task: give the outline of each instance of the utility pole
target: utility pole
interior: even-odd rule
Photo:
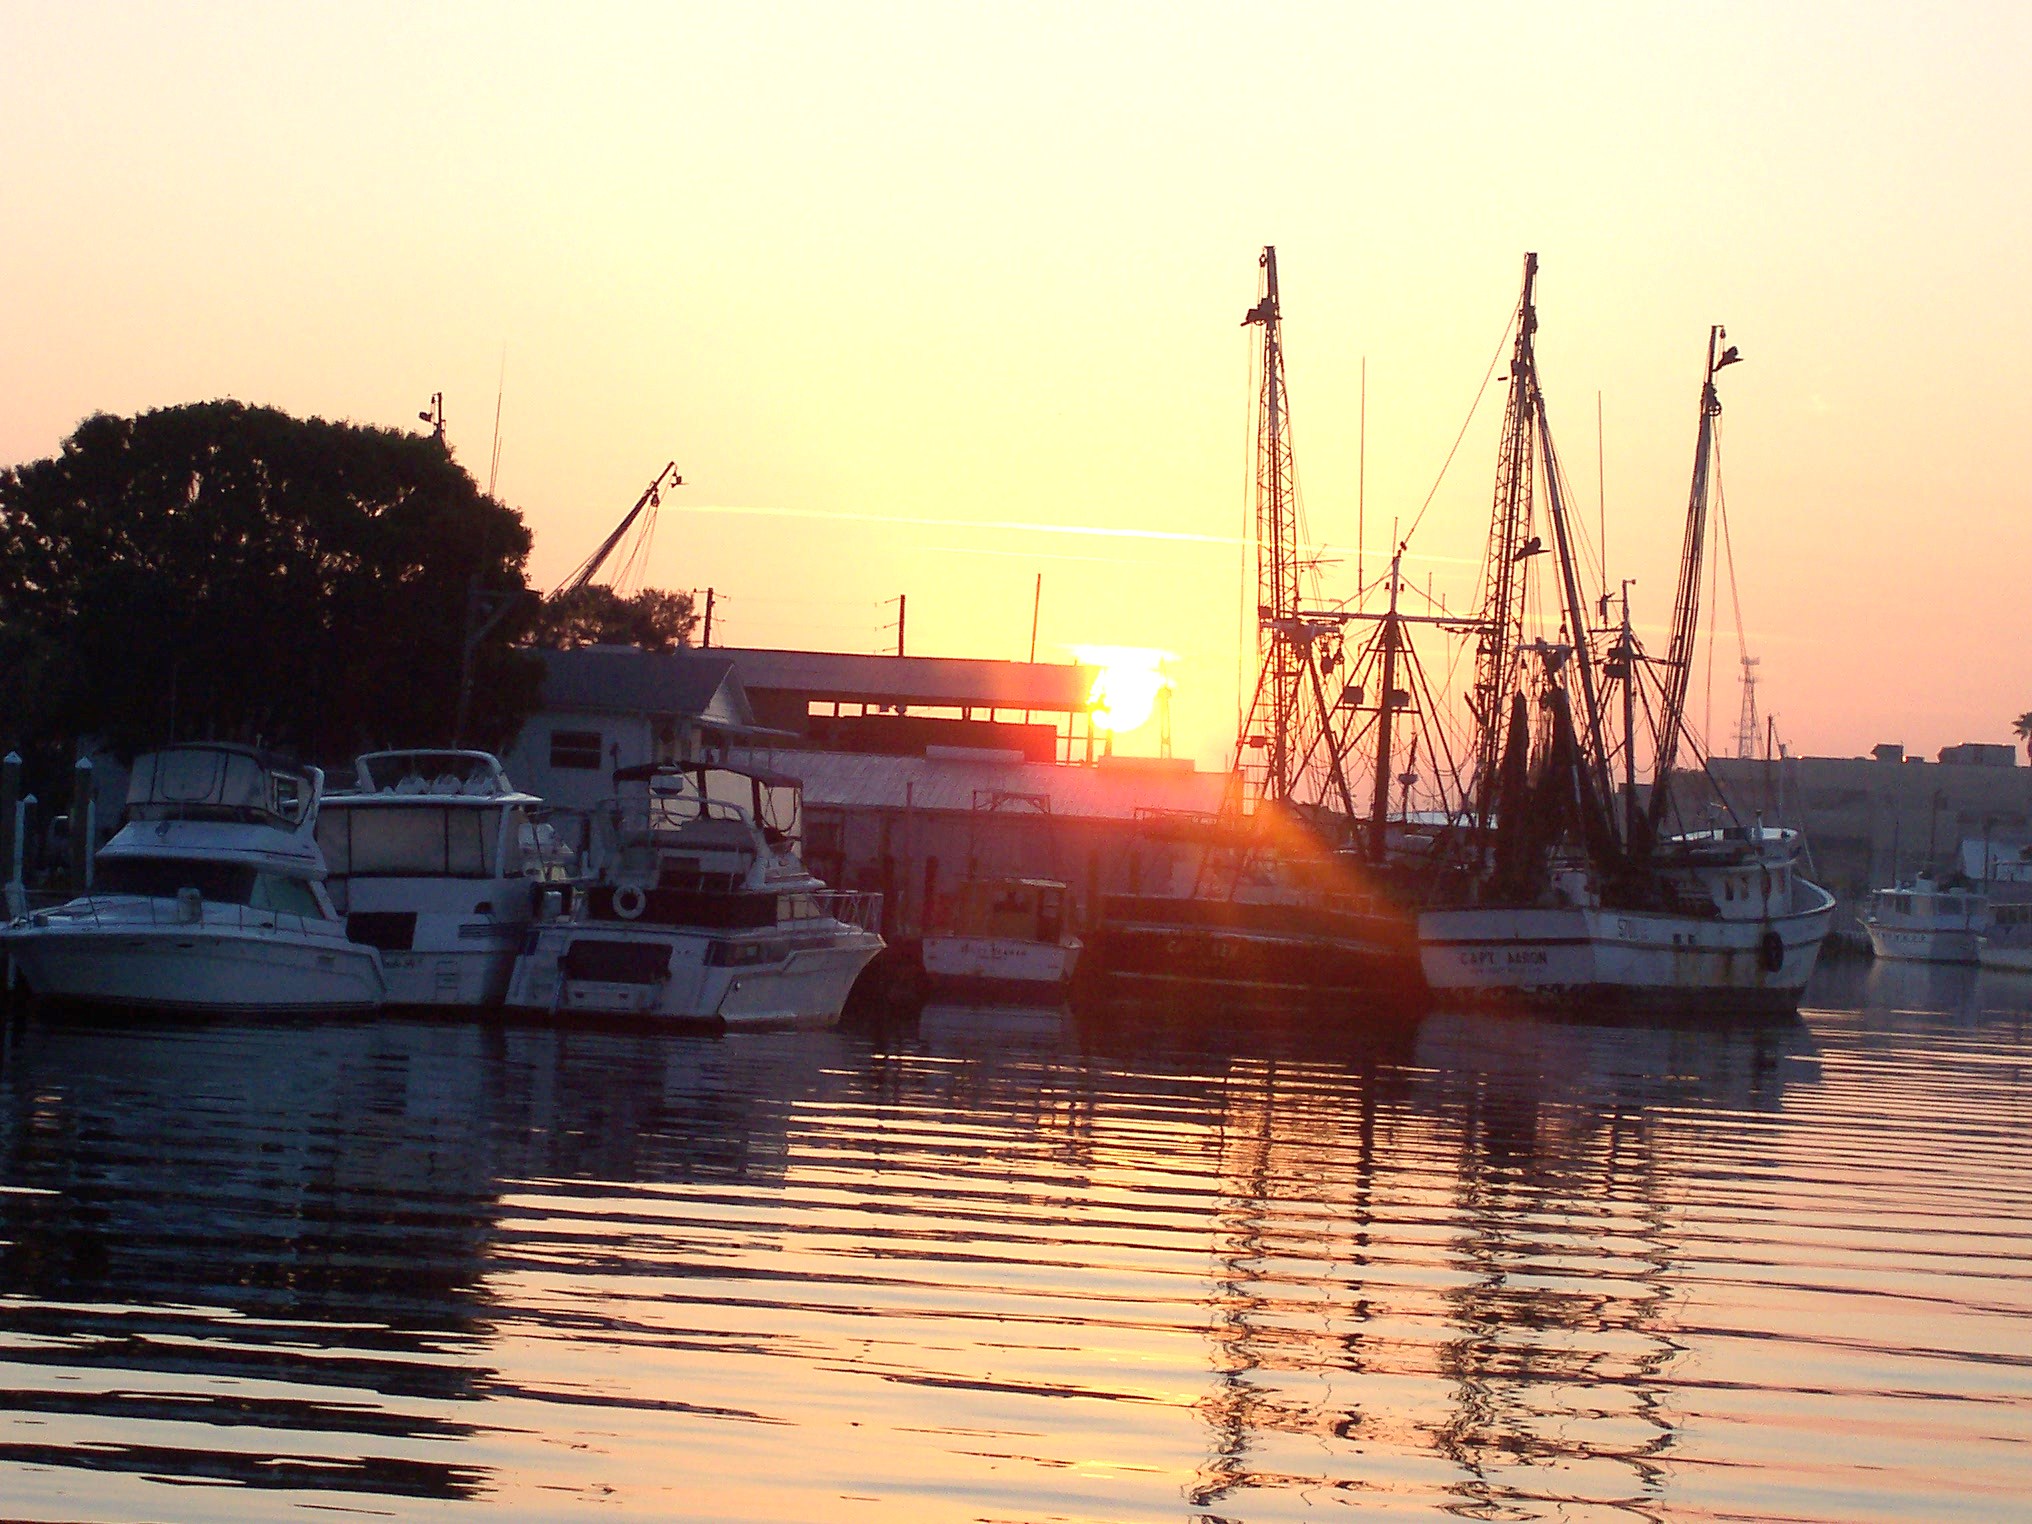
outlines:
[[[710,649],[712,644],[712,629],[715,599],[715,590],[709,587],[706,591],[706,597],[703,626],[702,647]]]

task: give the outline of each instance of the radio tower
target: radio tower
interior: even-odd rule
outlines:
[[[1746,655],[1741,656],[1743,700],[1738,728],[1736,754],[1739,759],[1752,759],[1756,757],[1760,733],[1755,691],[1758,682],[1757,669],[1760,659]]]
[[[1252,749],[1263,755],[1262,797],[1282,803],[1324,803],[1331,785],[1333,801],[1351,817],[1354,809],[1328,719],[1321,658],[1330,664],[1338,660],[1338,626],[1305,619],[1301,613],[1302,533],[1290,436],[1275,248],[1265,246],[1259,261],[1263,274],[1261,297],[1243,318],[1243,325],[1262,328],[1261,389],[1258,404],[1255,516],[1258,582],[1257,624],[1259,663],[1255,693],[1238,740],[1238,768]]]

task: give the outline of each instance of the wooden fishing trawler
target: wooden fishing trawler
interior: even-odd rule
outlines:
[[[1257,410],[1256,511],[1258,665],[1254,692],[1237,741],[1236,775],[1228,806],[1215,818],[1148,823],[1187,848],[1196,864],[1175,893],[1106,894],[1089,929],[1089,959],[1111,987],[1167,998],[1189,995],[1235,1000],[1404,1003],[1421,993],[1414,923],[1388,888],[1382,862],[1392,788],[1392,724],[1412,706],[1400,622],[1384,622],[1364,648],[1346,641],[1347,615],[1321,607],[1305,550],[1290,438],[1276,250],[1263,249],[1261,296],[1242,321],[1261,330],[1261,382]],[[1368,832],[1363,832],[1350,759],[1356,729],[1364,730],[1376,765]],[[1355,848],[1355,835],[1376,843],[1376,854]],[[1392,616],[1399,584],[1393,565]]]
[[[1802,874],[1798,834],[1739,819],[1715,829],[1673,832],[1671,774],[1686,733],[1684,714],[1697,632],[1718,400],[1714,377],[1739,357],[1719,326],[1711,330],[1701,392],[1695,460],[1669,654],[1660,662],[1642,653],[1630,623],[1627,581],[1619,625],[1591,628],[1590,613],[1607,614],[1612,598],[1584,599],[1576,526],[1568,512],[1535,365],[1534,255],[1527,258],[1488,555],[1473,712],[1478,729],[1476,799],[1446,900],[1418,916],[1423,969],[1435,993],[1547,1003],[1665,1008],[1698,1014],[1794,1010],[1834,912],[1833,897]],[[1528,582],[1545,538],[1532,531],[1541,495],[1556,576],[1557,638],[1524,639]],[[1655,715],[1649,798],[1638,792],[1638,712]]]

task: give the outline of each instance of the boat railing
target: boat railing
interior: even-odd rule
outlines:
[[[822,914],[865,931],[880,933],[883,894],[873,891],[823,890],[812,893],[810,897]]]
[[[57,898],[51,903],[35,904],[36,896],[31,896],[21,915],[35,925],[49,924],[59,911],[65,924],[87,921],[97,928],[117,929],[139,925],[294,931],[301,934],[323,934],[343,939],[344,921],[286,911],[180,896],[173,898],[88,891],[86,895]]]

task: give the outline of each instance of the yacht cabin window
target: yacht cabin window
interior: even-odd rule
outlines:
[[[173,899],[185,888],[195,888],[204,902],[245,906],[254,909],[322,919],[324,912],[308,880],[259,870],[251,865],[219,860],[101,856],[95,864],[95,889],[102,893]]]
[[[500,875],[498,852],[503,812],[499,809],[408,804],[377,808],[368,805],[326,809],[317,823],[317,837],[331,873],[338,876],[492,878]]]

